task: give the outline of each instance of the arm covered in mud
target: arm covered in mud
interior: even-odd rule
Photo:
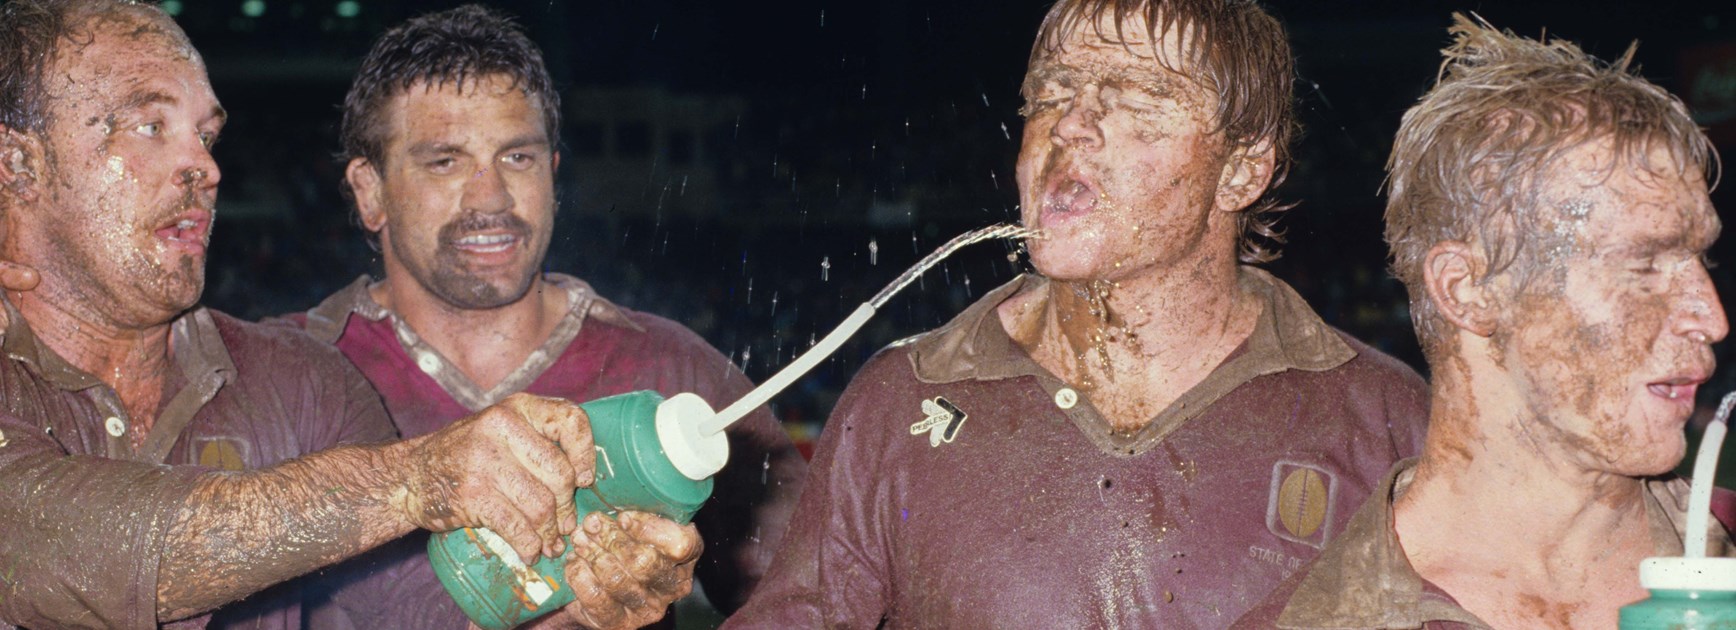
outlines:
[[[527,560],[564,551],[560,537],[576,528],[572,489],[592,482],[594,453],[587,421],[575,405],[556,399],[519,395],[427,436],[383,446],[349,446],[318,453],[263,470],[201,475],[174,514],[164,540],[156,590],[156,607],[162,620],[178,619],[206,611],[286,579],[338,561],[419,528],[442,531],[468,526],[485,526],[499,533]]]

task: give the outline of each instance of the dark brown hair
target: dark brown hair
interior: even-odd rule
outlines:
[[[560,100],[546,69],[541,52],[514,21],[495,10],[477,5],[467,5],[452,9],[416,17],[387,31],[379,38],[364,59],[344,102],[341,130],[342,160],[365,158],[377,168],[382,161],[386,136],[384,111],[390,99],[418,84],[430,89],[449,84],[461,90],[468,81],[503,75],[539,105],[550,143],[559,142]]]

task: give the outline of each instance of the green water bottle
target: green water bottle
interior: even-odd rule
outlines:
[[[727,441],[720,432],[698,437],[696,423],[714,415],[708,404],[693,393],[683,393],[666,400],[654,391],[636,391],[580,404],[589,418],[596,451],[595,485],[574,492],[579,519],[596,510],[614,517],[620,510],[650,511],[685,525],[709,497],[713,486],[711,477],[727,460]],[[468,528],[432,535],[428,549],[429,559],[442,584],[473,623],[487,630],[505,630],[563,607],[576,597],[565,581],[562,558],[541,558],[527,567],[506,541],[485,528]]]
[[[1644,560],[1640,568],[1640,584],[1650,592],[1650,598],[1620,608],[1619,627],[1623,630],[1736,630],[1736,558],[1655,557]]]

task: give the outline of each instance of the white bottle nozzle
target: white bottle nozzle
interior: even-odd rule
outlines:
[[[720,431],[702,432],[701,424],[715,415],[706,400],[693,393],[683,392],[668,399],[657,406],[655,424],[660,444],[671,463],[685,476],[696,481],[710,477],[722,469],[728,460],[729,448],[727,437]]]

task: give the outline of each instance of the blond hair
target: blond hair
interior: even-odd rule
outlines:
[[[1567,153],[1592,141],[1611,141],[1619,163],[1646,166],[1649,152],[1663,148],[1680,169],[1708,173],[1716,168],[1716,153],[1679,99],[1628,70],[1637,44],[1613,63],[1603,63],[1562,39],[1534,40],[1496,29],[1481,19],[1454,13],[1453,36],[1434,87],[1405,113],[1388,164],[1385,238],[1391,250],[1393,272],[1409,290],[1412,320],[1426,355],[1432,358],[1447,333],[1423,283],[1424,258],[1436,243],[1451,241],[1480,244],[1486,264],[1485,280],[1513,267],[1522,283],[1538,272],[1535,240],[1543,222],[1556,218],[1539,201],[1550,170]]]

